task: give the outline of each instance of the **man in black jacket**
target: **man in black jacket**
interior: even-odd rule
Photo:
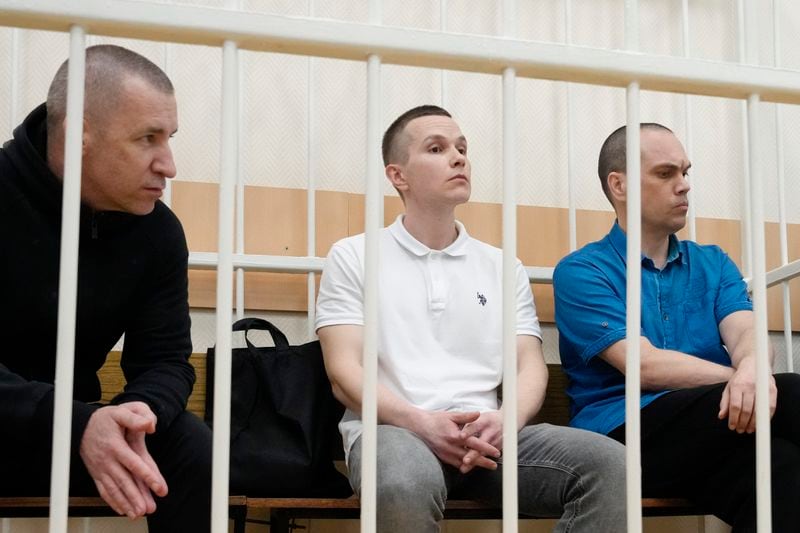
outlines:
[[[211,435],[205,424],[184,410],[196,376],[187,358],[192,350],[187,292],[187,247],[182,227],[173,213],[159,200],[166,182],[176,171],[168,141],[178,128],[173,86],[163,71],[144,57],[118,46],[103,45],[87,48],[82,171],[78,288],[70,490],[72,495],[99,493],[114,510],[133,519],[147,515],[150,531],[205,531],[209,526]],[[52,82],[46,103],[36,108],[14,132],[14,138],[0,149],[0,290],[0,420],[4,435],[0,442],[0,495],[40,495],[48,493],[52,439],[61,210],[65,128],[67,65],[65,61]],[[124,333],[121,365],[127,381],[126,389],[105,406],[95,403],[101,398],[97,373],[107,355]]]

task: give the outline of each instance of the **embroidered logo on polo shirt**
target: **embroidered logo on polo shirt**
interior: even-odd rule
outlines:
[[[477,295],[478,302],[481,306],[485,306],[487,302],[487,301],[486,297],[482,294],[478,292]]]

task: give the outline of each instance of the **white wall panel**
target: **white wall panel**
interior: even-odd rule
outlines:
[[[307,182],[306,168],[308,131],[306,118],[307,58],[295,56],[249,52],[241,51],[241,64],[243,75],[243,106],[242,127],[245,134],[241,141],[245,185],[270,185],[276,187],[304,188]]]
[[[305,188],[307,157],[307,58],[247,52],[243,56],[243,168],[246,184]],[[311,89],[316,108],[312,121],[317,129],[318,159],[315,163],[319,188],[349,192],[364,192],[365,66],[358,62],[314,58],[315,87]],[[180,129],[173,142],[179,179],[216,182],[219,170],[219,102],[221,57],[218,49],[173,44],[173,78],[178,96]],[[531,80],[519,80],[520,204],[566,207],[565,89],[562,83]],[[742,174],[742,127],[739,101],[693,96],[695,141],[692,154],[694,199],[699,217],[738,218],[740,213],[740,182]],[[473,201],[500,202],[500,76],[448,72],[446,86],[448,105],[468,136],[475,173]],[[578,209],[609,209],[597,183],[596,160],[600,145],[609,132],[624,122],[624,97],[620,89],[575,85],[573,104],[576,118],[574,137]],[[738,52],[735,2],[728,0],[689,1],[691,56],[717,60],[736,60]],[[20,92],[19,117],[44,100],[50,79],[67,52],[67,38],[63,34],[21,30]],[[440,70],[386,65],[382,70],[384,93],[383,119],[386,125],[402,111],[419,103],[441,102]],[[573,1],[573,41],[580,45],[616,48],[623,47],[623,0]],[[643,51],[676,55],[682,54],[680,3],[643,0],[640,7]],[[447,31],[497,35],[501,17],[500,0],[447,0]],[[519,4],[519,35],[526,39],[563,42],[565,36],[562,0],[542,0]],[[441,20],[438,0],[384,0],[384,24],[438,30]],[[684,138],[683,96],[643,92],[642,120],[663,122]],[[783,63],[788,67],[800,67],[800,44],[791,28],[800,26],[800,4],[781,1]],[[797,193],[800,162],[800,138],[793,127],[799,111],[784,105],[787,188]],[[316,16],[362,22],[368,20],[368,1],[313,0]],[[245,10],[305,17],[309,0],[241,0]],[[163,44],[96,37],[93,42],[113,42],[128,45],[162,65]],[[765,61],[771,61],[769,0],[764,0],[762,36]],[[764,163],[767,190],[773,192],[775,180],[774,150],[768,148]],[[0,39],[0,70],[8,62],[11,30],[4,30],[5,39]],[[230,0],[177,0],[182,3],[212,7],[231,6]],[[789,222],[800,223],[800,203],[789,202]],[[777,213],[772,194],[767,195],[767,214]],[[774,131],[764,127],[768,147],[773,146]],[[0,87],[0,97],[9,102],[9,84]],[[8,125],[7,108],[0,113]],[[387,183],[385,192],[394,194]]]
[[[219,172],[220,136],[219,118],[221,114],[221,75],[222,57],[220,49],[200,46],[175,45],[173,49],[173,71],[171,77],[175,88],[178,105],[179,130],[172,142],[179,179],[193,181],[218,181]]]

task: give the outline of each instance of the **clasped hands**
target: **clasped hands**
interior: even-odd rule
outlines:
[[[154,512],[156,507],[153,495],[164,497],[167,493],[167,484],[145,446],[145,436],[155,432],[157,418],[148,405],[142,402],[128,402],[118,405],[109,405],[96,410],[90,418],[81,440],[80,455],[101,496],[116,513],[135,519]]]
[[[425,413],[422,424],[415,431],[428,445],[441,461],[457,468],[465,474],[477,467],[493,470],[497,468],[496,460],[500,458],[502,447],[502,415],[501,411],[469,412],[430,411]]]

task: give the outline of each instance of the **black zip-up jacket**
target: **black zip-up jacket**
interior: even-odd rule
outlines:
[[[125,335],[121,365],[127,381],[126,390],[112,400],[113,405],[129,401],[145,401],[158,418],[157,431],[168,425],[184,409],[196,376],[188,360],[191,350],[187,270],[188,251],[183,230],[176,216],[159,201],[152,212],[144,217],[118,212],[97,212],[81,205],[78,301],[75,353],[72,452],[76,455],[85,427],[101,396],[97,372],[121,335]],[[46,108],[41,104],[14,130],[14,138],[0,149],[0,426],[3,432],[0,447],[20,448],[47,446],[52,437],[61,219],[62,183],[46,166]]]

